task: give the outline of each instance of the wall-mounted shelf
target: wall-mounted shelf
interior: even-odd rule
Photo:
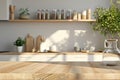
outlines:
[[[85,20],[87,19],[83,20],[21,20],[17,19],[19,20],[8,20],[11,22],[95,22],[97,20],[93,19]]]

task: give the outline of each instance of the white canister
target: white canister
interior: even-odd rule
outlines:
[[[82,19],[86,19],[87,17],[87,11],[85,9],[82,13]]]
[[[47,46],[45,42],[42,42],[40,45],[40,52],[47,52]]]

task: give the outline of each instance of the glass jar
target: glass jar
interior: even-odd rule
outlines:
[[[117,65],[120,60],[120,51],[117,46],[118,39],[106,39],[104,42],[105,51],[104,49],[103,54],[103,64],[110,66],[114,66]]]
[[[66,19],[65,10],[63,8],[61,11],[61,19],[65,20]]]
[[[45,19],[48,20],[50,19],[50,16],[49,11],[50,10],[46,9],[45,14]]]
[[[71,19],[71,10],[67,10],[66,13],[66,19]]]
[[[57,10],[56,15],[56,19],[61,20],[61,10]]]
[[[51,14],[50,18],[51,17],[50,19],[56,19],[56,9],[54,9],[52,10],[50,16]]]
[[[41,20],[41,10],[38,10],[37,13],[37,19]]]
[[[73,20],[78,20],[78,13],[75,9],[73,12]]]
[[[42,9],[41,12],[41,19],[44,20],[45,20],[45,9]]]

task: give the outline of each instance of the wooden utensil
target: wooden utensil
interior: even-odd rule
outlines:
[[[40,46],[43,41],[44,43],[44,38],[43,37],[39,35],[36,39],[36,51],[39,52],[40,52]]]
[[[15,16],[14,14],[15,12],[15,6],[14,5],[10,5],[9,7],[10,15],[10,20],[14,20]]]
[[[26,52],[32,52],[32,50],[34,47],[34,39],[29,33],[26,38],[25,49]]]

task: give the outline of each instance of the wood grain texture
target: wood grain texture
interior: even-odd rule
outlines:
[[[95,22],[97,20],[93,19],[88,19],[76,20],[21,20],[17,19],[19,20],[8,20],[11,22]]]
[[[29,33],[26,37],[25,50],[27,52],[32,52],[32,50],[34,47],[34,39]]]
[[[46,55],[52,55],[57,54],[55,55],[59,54],[70,55],[76,55],[80,54],[85,55],[102,55],[104,53],[96,52],[89,53],[75,52],[49,52],[43,53],[45,52],[38,52],[40,53],[36,52],[24,52],[20,53],[16,52],[8,52],[4,53],[0,53],[0,55],[43,55],[41,54]]]
[[[63,62],[57,63],[47,63],[31,62],[0,62],[0,80],[120,80],[120,64],[116,66],[111,66],[113,67],[103,65],[102,63],[96,62],[92,63],[94,62],[83,62],[77,63],[79,62],[69,63],[61,63]]]
[[[14,15],[15,11],[15,6],[11,5],[9,7],[10,19],[10,20],[14,20],[15,18],[15,13]]]
[[[44,38],[43,40],[42,36],[38,35],[40,36],[37,36],[36,41],[36,52],[40,52],[40,46],[43,41],[44,43]]]

